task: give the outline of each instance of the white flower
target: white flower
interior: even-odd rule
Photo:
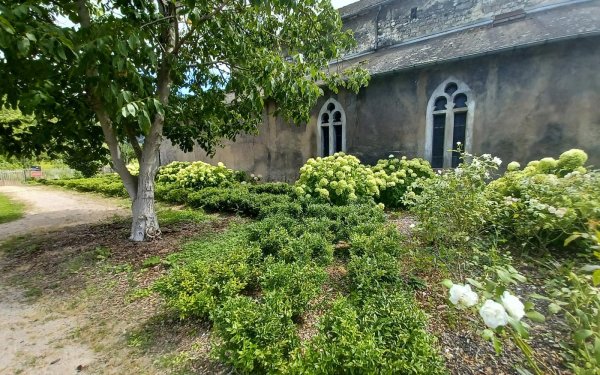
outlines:
[[[502,160],[499,158],[498,157],[494,157],[492,160],[492,162],[498,165],[499,167],[502,163]]]
[[[416,225],[414,224],[410,224],[409,227],[409,228],[413,229],[411,228],[415,228]]]
[[[460,142],[456,142],[457,147],[458,146],[462,145],[462,142],[458,141]]]
[[[520,320],[525,314],[525,308],[523,303],[519,299],[519,298],[511,294],[507,291],[505,291],[502,296],[501,299],[503,307],[505,308],[509,315],[515,319]]]
[[[557,210],[556,209],[555,207],[551,206],[548,207],[548,212],[552,214],[555,214]]]
[[[483,158],[487,160],[491,160],[492,159],[492,155],[490,154],[483,154],[482,157]]]
[[[492,300],[486,300],[482,307],[480,308],[479,313],[483,320],[486,325],[490,328],[494,329],[500,326],[505,326],[508,322],[508,315],[502,305]]]
[[[395,155],[391,154],[389,156],[390,160],[392,158],[394,158],[394,156]]]
[[[566,208],[558,208],[555,213],[555,214],[558,218],[562,218],[566,214],[567,210]]]
[[[262,179],[262,175],[260,174],[257,175],[258,179]]]
[[[466,285],[454,284],[450,289],[450,295],[449,299],[454,305],[458,305],[458,307],[469,307],[473,306],[477,303],[478,299],[478,295],[472,291],[470,285]]]

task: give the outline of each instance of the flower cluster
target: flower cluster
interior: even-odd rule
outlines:
[[[173,183],[177,182],[177,173],[182,169],[187,167],[192,164],[189,162],[185,162],[175,161],[161,167],[160,168],[157,174],[157,181],[164,183]]]
[[[518,321],[522,319],[525,315],[525,307],[518,297],[514,296],[509,291],[505,291],[500,298],[500,303],[487,298],[479,309],[479,314],[487,326],[492,329],[507,325],[510,317]],[[476,305],[479,299],[477,293],[471,290],[471,285],[465,285],[455,284],[451,286],[449,293],[449,300],[460,309],[472,307]]]
[[[178,184],[185,188],[189,188],[200,189],[205,187],[224,186],[235,182],[237,177],[235,171],[226,167],[223,163],[220,162],[215,166],[199,161],[192,163],[186,167],[182,168],[176,175],[176,180]]]
[[[380,188],[386,185],[386,179],[378,176],[368,167],[363,165],[358,158],[340,152],[328,157],[311,158],[300,170],[300,176],[295,185],[295,191],[299,196],[303,196],[319,198],[335,204],[347,204],[362,198],[370,199],[379,196]]]
[[[417,186],[419,181],[436,176],[428,162],[420,158],[408,159],[404,156],[398,159],[391,154],[388,159],[379,160],[377,164],[372,169],[376,177],[383,179],[385,183],[380,187],[380,196],[379,201],[390,207],[398,207],[403,206],[404,197],[407,192],[419,193]]]

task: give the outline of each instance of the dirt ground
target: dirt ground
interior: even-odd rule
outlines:
[[[73,374],[83,370],[94,360],[95,355],[92,349],[80,343],[73,343],[69,338],[81,324],[78,318],[56,311],[53,306],[42,303],[29,303],[28,289],[23,289],[7,283],[6,277],[0,277],[0,360],[0,374]],[[0,243],[14,236],[23,236],[33,233],[37,234],[65,227],[87,223],[92,223],[117,216],[126,216],[128,212],[119,201],[70,192],[39,186],[0,186],[0,191],[26,204],[26,213],[22,219],[0,225]],[[6,276],[7,272],[2,271],[2,275]]]
[[[59,228],[81,224],[92,223],[116,216],[125,216],[130,213],[120,200],[97,197],[92,195],[66,191],[44,186],[37,186],[23,185],[21,186],[0,186],[0,192],[26,204],[26,213],[23,218],[9,223],[0,224],[0,242],[11,236],[20,235],[33,232],[37,233]]]

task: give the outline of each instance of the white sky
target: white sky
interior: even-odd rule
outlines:
[[[331,2],[334,8],[340,8],[351,3],[358,1],[359,0],[331,0]]]

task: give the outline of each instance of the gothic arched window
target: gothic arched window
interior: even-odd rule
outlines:
[[[441,168],[456,167],[460,162],[460,154],[455,150],[470,152],[472,141],[472,129],[475,104],[471,90],[466,84],[455,79],[450,78],[437,87],[430,98],[427,110],[427,122],[425,152],[426,159],[430,161],[433,168]]]
[[[346,120],[344,111],[340,104],[331,97],[323,106],[319,114],[318,129],[318,148],[319,156],[328,156],[338,152],[346,150]]]

